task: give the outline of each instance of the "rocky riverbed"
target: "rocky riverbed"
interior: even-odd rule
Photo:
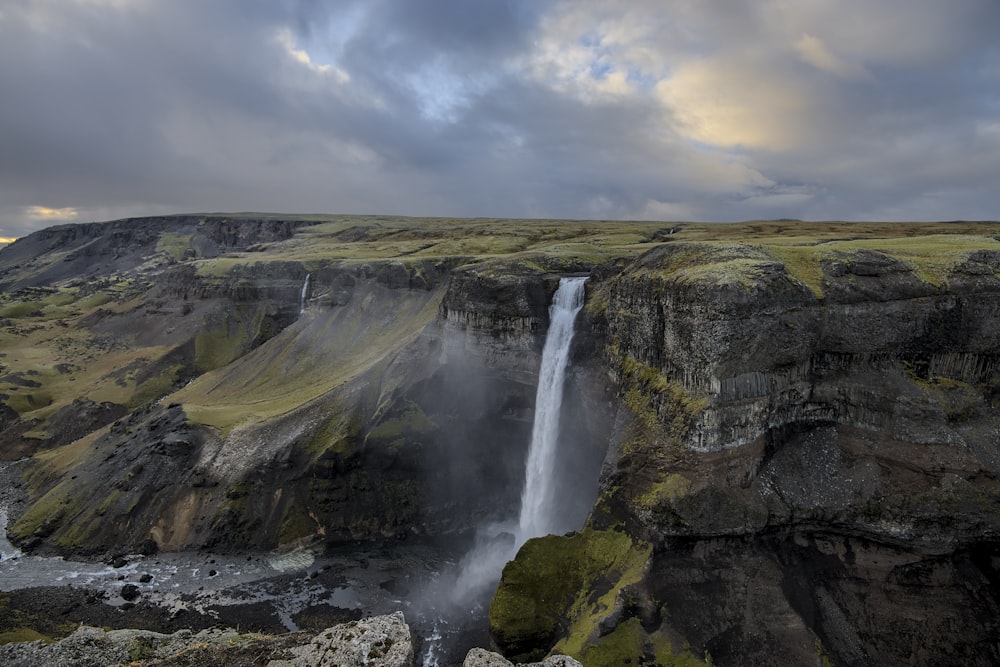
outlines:
[[[9,516],[15,516],[24,505],[16,474],[20,462],[0,462],[0,605],[7,613],[0,615],[0,642],[63,638],[81,625],[169,633],[226,628],[274,635],[299,632],[317,633],[335,624],[402,611],[412,629],[417,664],[431,666],[459,665],[470,648],[489,644],[486,616],[488,592],[479,600],[454,601],[451,584],[467,545],[460,541],[443,544],[412,540],[329,548],[317,546],[282,552],[259,552],[236,555],[194,551],[157,553],[152,555],[113,553],[102,559],[79,559],[21,553],[7,538],[5,530]]]

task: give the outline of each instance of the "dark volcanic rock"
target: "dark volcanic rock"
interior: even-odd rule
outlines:
[[[997,401],[1000,380],[1000,280],[991,271],[960,270],[946,289],[920,280],[908,264],[878,251],[843,253],[823,263],[822,296],[793,278],[782,264],[751,248],[729,250],[736,267],[753,266],[750,275],[723,267],[693,280],[678,258],[689,249],[664,245],[593,288],[607,297],[607,307],[595,323],[605,336],[622,406],[592,522],[596,528],[624,528],[655,547],[643,581],[617,597],[623,608],[577,606],[563,633],[581,632],[585,617],[602,629],[583,643],[604,651],[601,636],[634,632],[633,618],[645,629],[644,650],[654,653],[658,636],[680,637],[718,664],[803,664],[825,655],[838,664],[950,663],[995,664],[1000,572],[1000,498]]]

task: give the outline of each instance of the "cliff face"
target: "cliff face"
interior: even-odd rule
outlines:
[[[665,636],[710,654],[716,664],[807,664],[828,658],[836,664],[995,663],[1000,553],[1000,499],[997,408],[1000,293],[997,251],[979,251],[953,263],[944,281],[934,284],[918,276],[920,266],[873,250],[845,250],[821,259],[810,282],[790,270],[795,264],[761,254],[760,248],[711,249],[693,266],[690,247],[664,245],[594,287],[607,303],[596,315],[606,336],[607,356],[622,403],[592,522],[595,528],[620,529],[653,548],[644,573],[601,609],[567,598],[558,647],[599,652],[630,637],[630,657],[652,656]],[[498,639],[504,637],[502,609],[494,609]]]

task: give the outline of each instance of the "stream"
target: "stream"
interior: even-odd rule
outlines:
[[[5,536],[10,510],[9,498],[0,498],[0,592],[44,590],[49,597],[61,587],[98,592],[101,603],[127,614],[136,603],[162,608],[170,618],[195,614],[220,623],[250,628],[265,623],[275,631],[317,630],[344,620],[402,610],[415,636],[418,653],[417,664],[433,667],[459,665],[470,647],[488,645],[485,603],[459,609],[448,603],[446,591],[449,574],[458,564],[462,551],[414,541],[386,545],[328,548],[306,548],[285,553],[219,554],[183,552],[125,556],[114,565],[21,553]],[[121,595],[126,585],[134,586],[138,596],[128,601]],[[97,625],[105,612],[96,611],[92,623]],[[12,464],[0,464],[0,474]]]

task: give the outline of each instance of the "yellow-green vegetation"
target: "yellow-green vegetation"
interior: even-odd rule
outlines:
[[[34,629],[26,627],[18,627],[7,631],[0,632],[0,644],[39,641],[46,643],[51,643],[55,641],[54,638],[43,634]]]
[[[0,312],[7,313],[8,317],[0,316],[0,367],[0,394],[5,395],[4,402],[23,418],[40,420],[39,425],[29,433],[29,437],[47,437],[47,419],[79,397],[99,403],[104,401],[135,407],[171,391],[181,366],[175,365],[150,376],[144,371],[170,350],[168,346],[137,347],[128,339],[95,335],[80,323],[100,309],[106,312],[125,312],[138,305],[134,296],[129,296],[134,284],[129,279],[111,277],[98,281],[99,289],[65,285],[21,290],[14,295],[0,293]]]
[[[690,480],[677,473],[670,473],[662,480],[657,482],[646,492],[635,499],[638,504],[648,507],[654,507],[684,497],[690,492],[692,484]]]
[[[698,667],[713,664],[711,657],[706,650],[704,659],[700,659],[690,651],[686,645],[680,652],[676,652],[668,635],[663,630],[657,630],[649,635],[647,639],[652,649],[655,665],[669,667]]]
[[[355,443],[361,430],[361,420],[354,416],[335,411],[318,428],[305,446],[305,450],[314,461],[327,452],[344,455],[348,454]]]
[[[634,541],[627,534],[611,530],[601,531],[588,528],[569,536],[550,536],[529,540],[521,549],[516,558],[505,567],[499,587],[490,607],[489,615],[491,630],[501,646],[525,651],[523,658],[538,658],[537,645],[561,637],[552,651],[580,658],[597,638],[599,625],[615,608],[622,589],[639,581],[651,552],[649,544]]]
[[[68,479],[61,482],[32,504],[27,510],[9,529],[10,534],[20,539],[25,539],[33,535],[38,530],[49,532],[62,525],[69,518],[73,518],[78,512],[83,500],[78,494],[74,493],[74,486]]]
[[[652,272],[660,277],[682,284],[700,284],[720,286],[732,286],[747,290],[757,284],[764,268],[773,265],[773,261],[760,246],[740,242],[717,241],[713,242],[682,242],[673,244],[671,251],[650,268],[641,269],[640,272]]]
[[[164,253],[176,261],[182,260],[190,244],[191,234],[181,234],[169,232],[161,232],[159,239],[156,246],[156,250]]]
[[[411,401],[407,401],[406,408],[400,415],[382,421],[369,431],[365,439],[365,443],[384,443],[391,448],[402,446],[409,437],[417,436],[431,432],[437,427],[424,413],[418,405]]]
[[[907,376],[913,382],[941,407],[951,422],[960,421],[970,416],[982,403],[982,391],[963,381],[950,378],[935,376],[925,379],[916,374],[912,369],[907,368]]]
[[[639,419],[647,432],[639,436],[632,444],[626,443],[626,453],[633,451],[639,442],[649,442],[649,436],[654,434],[673,442],[681,442],[690,429],[694,418],[707,407],[709,400],[707,395],[693,394],[678,383],[669,380],[658,370],[641,363],[626,355],[622,356],[611,350],[613,358],[617,358],[622,378],[621,386],[625,388],[624,401],[629,410]],[[664,416],[670,421],[661,421]]]
[[[328,311],[307,315],[263,346],[257,348],[234,363],[205,374],[174,395],[174,399],[184,403],[186,411],[192,421],[213,426],[226,433],[239,424],[248,424],[291,412],[366,374],[384,370],[394,354],[417,336],[437,315],[443,290],[392,290],[374,285],[364,285],[357,288],[348,305]]]
[[[821,667],[835,667],[835,664],[829,655],[821,640],[817,637],[815,641],[815,647],[818,658],[819,658]]]
[[[60,447],[39,452],[32,459],[30,466],[25,474],[25,479],[35,494],[64,475],[81,461],[87,457],[94,442],[108,430],[104,428],[94,432],[70,444]]]
[[[584,270],[595,263],[636,256],[661,244],[672,247],[665,265],[646,268],[682,282],[724,284],[747,288],[757,283],[763,267],[784,264],[790,279],[823,296],[823,263],[834,260],[848,263],[860,250],[878,250],[906,262],[920,278],[938,286],[948,280],[950,270],[976,250],[1000,250],[995,223],[865,223],[778,221],[729,224],[605,221],[416,218],[385,216],[274,216],[253,213],[254,218],[300,219],[319,223],[299,228],[289,240],[267,244],[266,252],[232,252],[223,257],[190,261],[202,275],[225,277],[233,269],[266,261],[298,261],[310,271],[335,264],[361,264],[383,259],[401,262],[415,275],[423,270],[421,262],[429,260],[453,266],[461,264],[483,272],[533,273]],[[127,343],[109,346],[74,324],[99,308],[117,314],[139,306],[142,286],[133,278],[113,274],[87,287],[68,282],[0,295],[0,347],[7,355],[3,362],[5,373],[39,372],[39,388],[0,384],[7,403],[23,416],[44,419],[80,395],[132,406],[170,389],[175,376],[168,371],[142,389],[112,374],[141,357],[152,364],[166,349],[138,349]],[[381,358],[390,337],[384,331],[370,338],[372,352],[355,345],[352,354],[333,355],[342,363],[318,364],[317,372],[304,372],[301,387],[279,381],[267,401],[275,406],[262,411],[261,382],[251,381],[251,419],[282,413],[324,392],[342,370],[352,378]],[[216,369],[243,355],[258,332],[260,312],[198,332],[195,363],[200,370]],[[193,407],[206,422],[228,428],[241,420],[246,401],[242,398],[226,407],[235,390],[220,392],[211,381],[191,391]],[[183,262],[191,234],[162,232],[155,253]],[[597,293],[588,305],[591,313],[603,303]],[[54,371],[59,364],[76,365],[72,373]],[[421,325],[408,316],[398,324],[417,328]],[[360,359],[359,364],[346,362],[348,355]],[[317,376],[320,370],[328,371],[322,382]],[[202,396],[212,386],[212,398]]]
[[[195,368],[202,371],[210,370],[224,366],[248,351],[254,338],[258,337],[265,313],[262,307],[252,307],[248,309],[241,308],[235,309],[226,320],[212,327],[200,330],[195,339]]]
[[[301,262],[310,271],[335,262],[364,262],[383,259],[436,260],[447,258],[461,258],[468,263],[487,262],[499,258],[532,262],[543,256],[547,262],[572,262],[592,264],[623,256],[634,255],[648,248],[654,235],[664,230],[664,223],[654,222],[487,219],[417,218],[383,216],[321,216],[323,223],[302,228],[292,239],[268,246],[268,260]],[[238,264],[260,261],[260,253],[233,253],[225,257],[201,260],[196,263],[200,276],[222,276]]]
[[[789,221],[728,224],[687,224],[669,238],[673,250],[655,266],[643,270],[682,283],[689,283],[739,286],[746,289],[757,283],[763,267],[778,263],[783,264],[789,278],[807,287],[820,299],[824,294],[824,263],[839,261],[850,266],[861,250],[880,252],[901,261],[921,280],[935,286],[945,285],[956,266],[966,261],[973,252],[981,250],[1000,251],[1000,241],[995,240],[1000,227],[994,223],[849,223],[837,222],[815,223]]]
[[[668,667],[702,667],[712,664],[708,655],[704,661],[687,650],[676,654],[668,637],[659,631],[649,635],[644,631],[638,618],[631,618],[619,624],[611,633],[600,638],[595,644],[588,646],[579,659],[587,667],[621,667],[625,665]]]

